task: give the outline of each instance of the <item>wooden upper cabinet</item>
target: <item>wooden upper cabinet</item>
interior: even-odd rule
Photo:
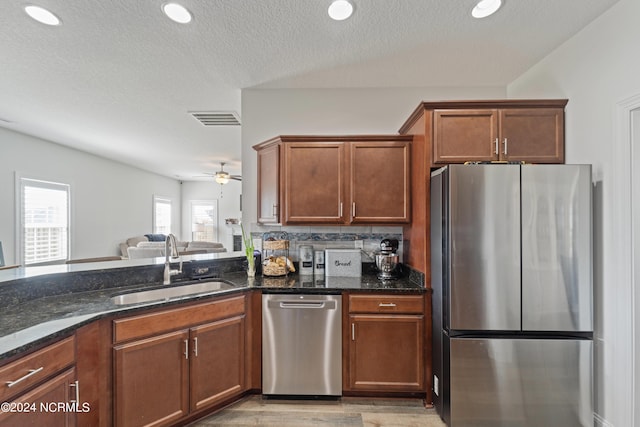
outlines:
[[[392,142],[353,142],[350,146],[350,175],[351,223],[401,223],[409,221],[409,188],[410,184],[409,163],[410,144],[405,141],[396,141]]]
[[[498,111],[494,109],[459,109],[454,110],[434,110],[434,130],[433,153],[434,163],[463,163],[467,161],[487,161],[498,160],[498,150],[497,146],[498,136]]]
[[[429,116],[430,120],[423,120],[426,126],[417,134],[422,134],[427,147],[431,152],[429,166],[436,167],[444,164],[483,161],[523,161],[529,163],[564,163],[564,108],[569,100],[564,99],[548,100],[509,100],[422,102],[401,128],[399,134],[416,134],[416,126],[424,116]]]
[[[257,217],[259,223],[266,224],[274,224],[280,222],[279,211],[279,197],[280,161],[279,144],[274,143],[265,147],[257,152],[258,193]]]
[[[504,160],[523,161],[530,163],[564,163],[564,110],[560,108],[532,108],[530,109],[508,109],[500,110],[500,126],[501,130],[500,141],[500,158]]]
[[[345,144],[341,142],[304,142],[284,144],[284,191],[283,222],[288,224],[303,223],[341,224],[345,222],[344,210],[345,198],[345,174],[343,166],[345,162]]]
[[[258,153],[258,222],[265,224],[274,223],[274,217],[263,213],[269,209],[273,209],[274,203],[264,202],[277,193],[277,215],[282,225],[309,224],[339,225],[360,224],[396,224],[409,222],[410,198],[409,154],[411,137],[405,136],[370,135],[366,136],[279,136],[254,147]],[[263,152],[271,149],[276,144],[279,148],[279,180],[262,172],[271,154]],[[278,181],[278,189],[273,192],[271,184]],[[278,163],[270,159],[269,165]]]

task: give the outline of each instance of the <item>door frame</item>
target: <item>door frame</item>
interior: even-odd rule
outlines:
[[[612,271],[617,275],[615,279],[622,287],[615,301],[621,309],[617,315],[616,324],[621,325],[627,324],[631,325],[630,337],[631,351],[624,359],[623,367],[627,367],[632,373],[620,388],[620,396],[624,396],[628,391],[630,398],[626,405],[629,409],[627,416],[633,426],[638,419],[640,404],[640,348],[640,308],[639,273],[635,267],[634,261],[637,256],[634,250],[640,248],[640,203],[631,196],[640,189],[640,174],[634,173],[632,165],[640,161],[640,150],[634,148],[634,143],[640,145],[640,94],[638,94],[618,102],[616,106],[614,130],[614,143],[612,149],[612,184],[611,188],[613,205],[611,210],[612,220],[612,230],[610,243],[612,250]]]

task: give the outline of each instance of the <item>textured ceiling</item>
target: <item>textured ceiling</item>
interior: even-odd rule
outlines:
[[[195,17],[190,25],[179,25],[167,19],[160,10],[164,0],[36,0],[31,2],[48,8],[64,21],[60,27],[47,27],[32,20],[23,12],[24,0],[0,0],[0,126],[34,135],[168,176],[189,179],[199,174],[216,171],[223,160],[229,173],[240,173],[240,126],[204,127],[190,115],[189,111],[240,111],[240,91],[244,88],[478,86],[505,86],[614,4],[618,0],[504,0],[502,9],[490,18],[475,21],[469,14],[476,0],[352,0],[356,8],[351,18],[338,23],[329,19],[326,12],[331,0],[181,0]]]

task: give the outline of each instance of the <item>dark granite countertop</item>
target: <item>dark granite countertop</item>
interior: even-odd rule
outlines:
[[[206,294],[191,295],[173,299],[125,305],[117,305],[111,301],[111,296],[137,290],[144,290],[159,286],[160,281],[152,281],[150,285],[126,283],[122,286],[115,285],[105,286],[101,284],[77,291],[77,288],[56,293],[47,288],[47,292],[18,297],[12,295],[15,303],[3,305],[0,317],[0,361],[26,351],[58,337],[68,335],[81,326],[104,317],[140,312],[150,308],[175,306],[190,301],[202,300],[252,290],[274,293],[338,293],[343,291],[366,292],[425,293],[427,289],[407,277],[390,281],[381,281],[373,274],[366,274],[358,278],[330,277],[314,280],[313,276],[309,277],[294,275],[282,277],[263,277],[257,274],[255,278],[249,278],[244,271],[218,271],[216,277],[225,281],[232,286]],[[173,283],[171,286],[180,286],[191,281]],[[104,271],[103,274],[115,274]]]

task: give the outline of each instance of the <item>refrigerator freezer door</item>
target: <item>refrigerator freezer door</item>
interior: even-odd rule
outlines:
[[[449,249],[450,268],[449,317],[449,330],[521,330],[520,299],[520,165],[451,165],[449,171]]]
[[[592,426],[592,340],[496,339],[452,338],[450,344],[451,360],[450,373],[450,427],[484,427],[513,426],[541,427]]]
[[[522,314],[523,330],[534,331],[556,331],[587,332],[592,331],[592,291],[591,196],[591,165],[522,165]]]

